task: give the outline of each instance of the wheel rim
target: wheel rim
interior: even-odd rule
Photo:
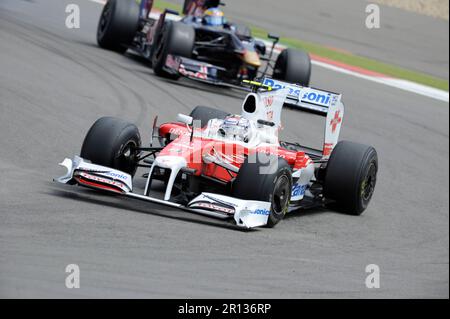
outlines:
[[[363,181],[361,188],[361,195],[362,199],[366,202],[370,201],[371,198],[374,192],[375,187],[376,183],[376,175],[377,171],[375,163],[371,163],[366,176]]]
[[[117,167],[118,167],[125,172],[133,174],[134,173],[136,169],[137,155],[136,148],[138,147],[136,143],[134,141],[130,141],[123,147],[119,155],[116,159],[117,163],[118,163]]]
[[[272,203],[272,207],[273,211],[276,215],[284,214],[289,202],[290,189],[289,180],[287,176],[283,175],[278,179],[274,188]]]

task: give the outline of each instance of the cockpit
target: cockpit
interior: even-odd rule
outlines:
[[[232,115],[223,120],[219,119],[210,120],[206,128],[202,133],[202,138],[208,138],[222,141],[226,141],[243,145],[250,148],[256,147],[262,144],[278,145],[279,143],[277,134],[272,127],[266,126],[247,119],[239,115]]]

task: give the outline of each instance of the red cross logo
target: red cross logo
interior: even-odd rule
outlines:
[[[330,124],[332,127],[332,133],[334,134],[338,126],[338,125],[342,123],[342,117],[340,115],[340,111],[336,111],[334,118],[332,119]]]

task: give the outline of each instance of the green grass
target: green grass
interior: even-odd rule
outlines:
[[[180,5],[175,4],[165,1],[156,0],[153,7],[154,8],[159,10],[162,11],[167,8],[168,9],[172,10],[177,11],[181,14],[182,8]]]
[[[320,45],[291,38],[282,38],[280,42],[282,44],[292,48],[303,49],[311,54],[350,65],[358,67],[390,76],[396,78],[407,80],[432,87],[443,90],[449,91],[449,81],[442,79],[419,72],[410,70],[390,64],[340,51],[331,49]],[[156,0],[154,7],[162,11],[166,8],[178,11],[181,13],[182,8],[178,5],[161,0]],[[256,26],[251,26],[252,31],[254,36],[263,39],[267,39],[268,32],[264,29]]]

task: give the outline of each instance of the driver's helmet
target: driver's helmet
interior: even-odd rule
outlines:
[[[203,18],[203,24],[207,25],[208,26],[222,26],[226,23],[223,10],[222,12],[218,7],[214,8],[210,8],[205,11]]]
[[[248,143],[250,132],[250,121],[244,117],[238,116],[233,115],[226,118],[220,126],[218,131],[221,136],[227,139]]]

